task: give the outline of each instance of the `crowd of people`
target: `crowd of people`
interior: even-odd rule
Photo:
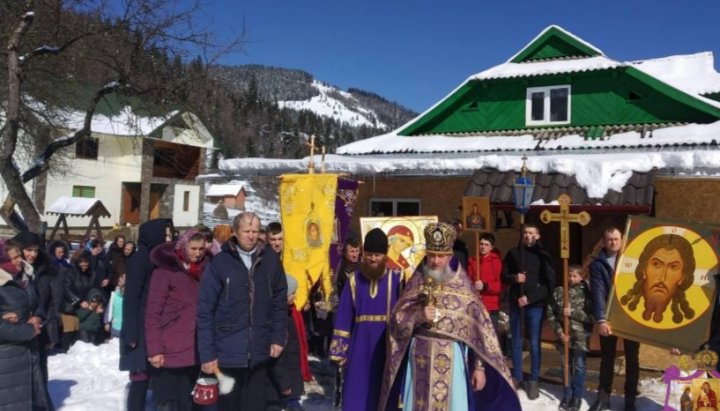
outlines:
[[[520,243],[502,258],[491,233],[480,234],[476,259],[459,238],[463,222],[429,224],[423,232],[427,255],[414,274],[387,262],[395,241],[379,229],[370,230],[361,241],[356,234],[348,235],[339,267],[334,267],[334,308],[329,313],[322,294],[310,287],[311,301],[299,310],[293,304],[299,281],[283,269],[283,232],[281,224],[273,221],[262,230],[260,218],[252,212],[238,214],[231,226],[195,227],[178,234],[170,219],[155,219],[139,225],[137,245],[119,235],[106,250],[100,239],[88,238],[73,252],[66,242],[54,241],[46,247],[40,235],[26,231],[0,244],[0,409],[52,410],[53,406],[47,391],[47,356],[67,351],[77,340],[99,345],[110,338],[120,338],[120,369],[130,371],[127,410],[144,410],[149,389],[159,411],[202,409],[192,396],[198,377],[234,378],[234,385],[220,394],[212,410],[302,410],[303,383],[312,380],[308,356],[328,357],[337,367],[334,405],[339,409],[354,411],[409,409],[468,410],[487,409],[520,410],[517,390],[523,389],[531,401],[539,397],[541,327],[546,319],[557,336],[558,346],[569,343],[570,376],[558,409],[578,411],[585,393],[586,354],[593,328],[600,334],[601,356],[599,391],[590,411],[608,410],[617,340],[604,316],[622,236],[614,226],[603,231],[602,248],[587,267],[569,266],[569,307],[563,306],[563,288],[554,286],[556,277],[549,252],[541,246],[538,226],[525,224]],[[634,410],[639,374],[639,343],[626,340],[625,410]],[[523,371],[523,338],[529,342],[530,368]],[[502,332],[502,316],[509,313],[508,333]],[[564,319],[569,318],[570,332],[563,331]]]
[[[490,233],[479,234],[477,257],[471,255],[459,237],[463,227],[462,221],[456,220],[449,224],[430,224],[425,231],[426,258],[410,278],[386,262],[388,255],[388,238],[379,230],[369,231],[363,243],[363,258],[349,270],[338,270],[336,287],[341,296],[335,319],[329,358],[338,364],[343,379],[339,402],[344,410],[441,409],[446,410],[519,409],[516,390],[524,390],[531,401],[539,397],[542,327],[546,321],[555,334],[558,349],[564,362],[563,344],[569,344],[569,377],[558,405],[559,410],[579,410],[585,395],[586,358],[591,334],[596,327],[600,335],[601,351],[600,380],[597,397],[590,407],[591,411],[609,410],[617,339],[604,315],[611,288],[615,262],[623,244],[620,230],[611,226],[603,232],[601,250],[590,257],[588,266],[570,265],[569,271],[568,307],[564,303],[564,289],[555,285],[556,275],[550,253],[540,244],[540,228],[532,223],[524,225],[519,245],[507,251],[504,260],[495,246],[495,237]],[[638,359],[639,343],[625,339],[626,367],[624,410],[634,411],[638,389],[639,367]],[[529,344],[530,370],[523,370],[523,339]],[[506,332],[501,323],[504,312],[509,318]],[[569,323],[568,332],[563,327],[565,317]]]

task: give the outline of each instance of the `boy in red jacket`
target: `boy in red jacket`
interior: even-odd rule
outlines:
[[[495,238],[491,233],[481,233],[478,244],[479,250],[479,264],[474,256],[469,258],[468,271],[468,275],[473,283],[490,315],[494,326],[497,332],[500,307],[500,297],[502,290],[501,274],[502,272],[502,260],[499,251],[494,248]]]

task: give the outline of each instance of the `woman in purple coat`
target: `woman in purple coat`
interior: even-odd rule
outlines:
[[[177,242],[163,244],[153,249],[150,255],[151,260],[156,267],[151,278],[145,316],[146,349],[149,363],[158,370],[152,377],[153,391],[158,410],[169,411],[192,409],[191,391],[199,370],[196,349],[196,318],[199,293],[199,282],[208,258],[205,256],[206,244],[205,237],[195,229],[191,229]]]

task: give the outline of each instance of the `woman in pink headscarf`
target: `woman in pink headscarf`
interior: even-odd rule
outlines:
[[[190,229],[176,242],[162,244],[154,248],[149,257],[156,267],[151,277],[145,317],[146,347],[148,362],[158,370],[153,376],[153,391],[158,409],[179,410],[190,409],[192,405],[190,393],[199,370],[196,351],[196,319],[200,279],[207,261],[205,236],[196,229]]]

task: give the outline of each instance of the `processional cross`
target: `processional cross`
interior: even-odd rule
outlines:
[[[563,262],[563,311],[569,307],[568,261],[570,254],[570,242],[569,223],[577,223],[583,226],[587,225],[591,219],[590,215],[584,211],[574,214],[570,213],[571,196],[563,194],[558,197],[560,208],[560,213],[553,213],[548,210],[544,210],[540,216],[541,221],[546,224],[553,222],[560,222],[560,255]],[[564,365],[563,374],[565,387],[569,385],[569,340],[563,343],[564,349]],[[569,317],[563,315],[563,333],[569,337]]]
[[[314,172],[315,165],[314,164],[314,156],[315,150],[317,147],[315,144],[315,135],[311,135],[309,143],[306,143],[306,146],[308,146],[310,150],[310,154],[308,166],[308,174],[313,174]]]

